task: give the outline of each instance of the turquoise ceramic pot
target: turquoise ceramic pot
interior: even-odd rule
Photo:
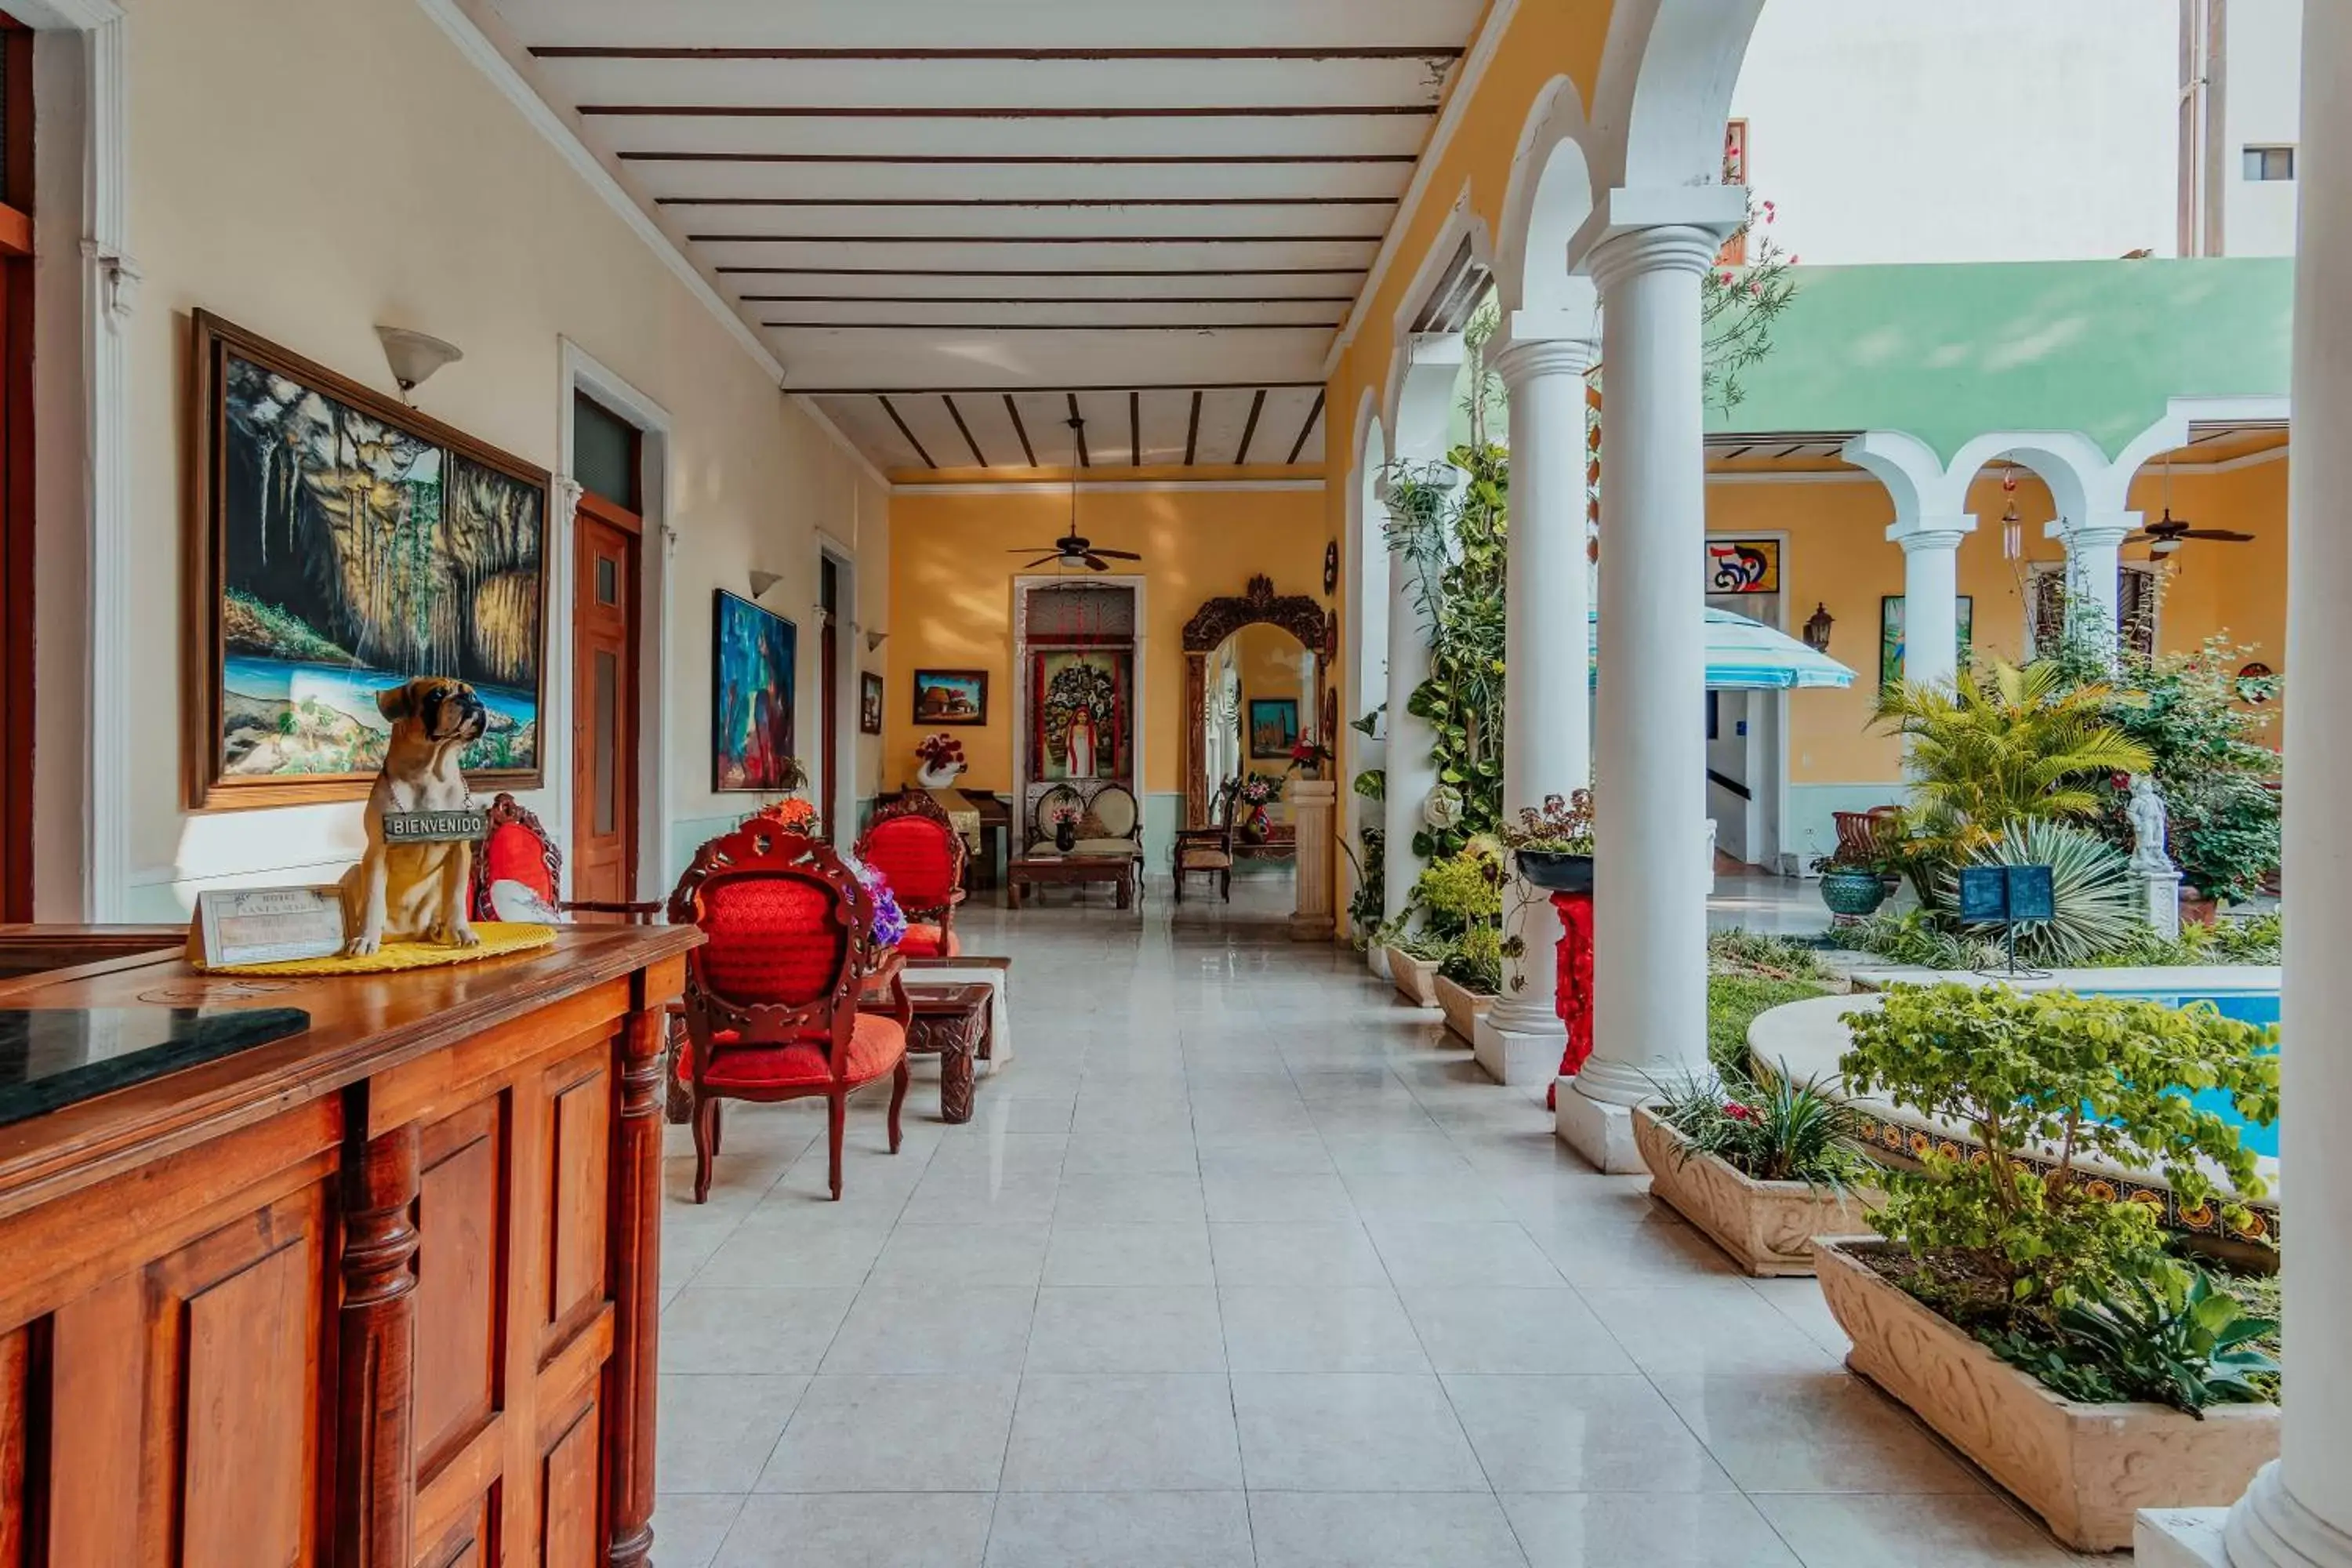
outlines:
[[[1833,914],[1848,918],[1866,916],[1876,910],[1887,895],[1886,886],[1876,873],[1864,870],[1832,870],[1823,873],[1820,886],[1823,901]]]

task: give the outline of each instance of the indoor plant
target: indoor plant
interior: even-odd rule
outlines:
[[[1479,836],[1454,856],[1431,863],[1415,884],[1416,901],[1426,913],[1429,930],[1449,944],[1433,985],[1451,1030],[1465,1040],[1475,1040],[1476,1020],[1491,1006],[1501,990],[1503,850],[1493,836]]]
[[[1850,1234],[1863,1226],[1876,1194],[1866,1185],[1876,1169],[1861,1153],[1854,1139],[1857,1117],[1827,1086],[1790,1075],[1784,1064],[1774,1071],[1689,1085],[1633,1113],[1636,1142],[1652,1174],[1651,1192],[1713,1238],[1751,1276],[1813,1274],[1812,1237]]]
[[[1955,1128],[1979,1151],[1922,1142],[1916,1169],[1886,1173],[1887,1204],[1870,1221],[1879,1238],[1837,1240],[1816,1248],[1824,1297],[1854,1343],[1849,1360],[2042,1514],[2060,1539],[2086,1551],[2127,1547],[2136,1509],[2226,1504],[2277,1449],[2276,1407],[2244,1401],[2268,1391],[2242,1359],[2260,1329],[2220,1321],[2191,1266],[2169,1251],[2152,1205],[2121,1201],[2093,1163],[2156,1173],[2182,1199],[2242,1215],[2238,1197],[2264,1194],[2257,1162],[2231,1121],[2168,1085],[2221,1091],[2249,1121],[2274,1121],[2279,1106],[2274,1033],[2201,1009],[2175,1009],[2145,1000],[1950,984],[1892,987],[1879,1010],[1847,1015],[1852,1045],[1839,1065],[1849,1088]],[[2118,1351],[2149,1337],[2114,1328],[2136,1313],[2153,1321],[2148,1334],[2180,1352],[2170,1363]],[[2094,1391],[2123,1397],[2085,1403]]]
[[[1819,875],[1821,896],[1840,926],[1874,912],[1889,894],[1882,866],[1876,858],[1864,858],[1842,846],[1835,853],[1814,859],[1811,868]]]
[[[1555,795],[1546,795],[1541,808],[1522,807],[1517,821],[1505,823],[1497,832],[1502,844],[1510,851],[1520,876],[1530,884],[1555,892],[1591,892],[1592,885],[1593,826],[1593,795],[1589,789],[1579,789],[1567,798]]]

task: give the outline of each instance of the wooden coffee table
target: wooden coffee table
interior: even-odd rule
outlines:
[[[970,1121],[973,1110],[974,1059],[990,1058],[992,987],[981,983],[906,983],[903,987],[914,1015],[908,1038],[909,1054],[937,1054],[940,1058],[940,1113],[942,1121],[955,1125]],[[890,997],[868,994],[861,998],[861,1010],[887,1015],[894,1009]]]
[[[1134,858],[1130,856],[1072,856],[1022,858],[1011,862],[1007,874],[1009,909],[1020,910],[1028,887],[1053,883],[1079,885],[1106,881],[1115,884],[1118,909],[1130,909],[1134,888]]]

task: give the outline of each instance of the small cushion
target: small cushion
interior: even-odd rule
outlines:
[[[1113,836],[1111,831],[1093,810],[1089,809],[1082,815],[1075,826],[1076,836],[1080,840],[1097,839]]]
[[[1224,851],[1204,847],[1185,848],[1180,851],[1179,867],[1185,869],[1224,869],[1232,868],[1233,857]]]
[[[944,952],[940,946],[940,925],[931,922],[910,922],[898,946],[899,952],[908,957],[959,956],[961,951],[960,937],[951,931],[948,933]]]
[[[835,1079],[827,1048],[831,1042],[750,1047],[734,1046],[735,1033],[722,1030],[713,1037],[713,1058],[704,1075],[705,1086],[713,1089],[767,1089],[828,1084]],[[856,1017],[841,1079],[852,1085],[868,1081],[892,1070],[906,1053],[906,1035],[895,1018],[862,1013]],[[678,1052],[680,1079],[691,1081],[690,1047]]]

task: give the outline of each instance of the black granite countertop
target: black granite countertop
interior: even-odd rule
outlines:
[[[138,1007],[0,1009],[0,1125],[5,1125],[305,1031],[312,1021],[307,1010],[286,1007],[192,1008],[156,1005]]]

